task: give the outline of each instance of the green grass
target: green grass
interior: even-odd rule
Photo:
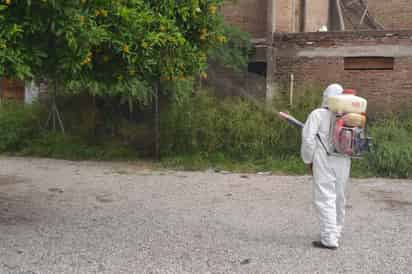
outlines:
[[[211,157],[203,157],[200,155],[182,156],[168,157],[161,160],[160,167],[169,169],[191,171],[204,171],[209,169],[220,170],[243,173],[249,173],[268,172],[279,175],[304,175],[308,174],[307,169],[300,158],[296,155],[285,159],[279,159],[269,158],[253,161],[238,161],[234,160],[218,159]],[[365,178],[376,177],[377,175],[374,171],[368,168],[366,160],[352,160],[351,178]]]
[[[15,154],[22,156],[32,156],[54,158],[72,160],[131,160],[138,159],[138,153],[129,146],[114,143],[100,144],[87,144],[82,138],[70,136],[65,136],[59,133],[49,133],[47,132],[34,139],[24,148]]]
[[[300,175],[305,174],[306,169],[304,165],[298,157],[292,157],[285,159],[280,159],[270,158],[252,161],[250,160],[242,160],[244,161],[226,159],[222,154],[210,155],[206,155],[196,154],[198,155],[193,155],[169,157],[163,158],[160,165],[164,168],[191,171],[203,171],[209,169],[221,170],[233,172],[247,173],[268,172],[279,174]]]

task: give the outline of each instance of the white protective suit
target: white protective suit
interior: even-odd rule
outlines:
[[[324,91],[323,98],[322,108],[315,109],[309,116],[303,129],[302,136],[301,156],[305,164],[313,164],[314,194],[314,204],[319,216],[321,236],[321,240],[322,244],[330,247],[338,247],[338,241],[341,235],[345,216],[345,192],[346,184],[349,178],[351,161],[349,157],[328,155],[324,148],[316,136],[318,134],[327,148],[330,126],[330,121],[332,117],[332,113],[327,108],[327,97],[340,94],[344,91],[341,85],[336,84],[332,84]]]

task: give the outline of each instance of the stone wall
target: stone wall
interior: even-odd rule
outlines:
[[[405,104],[412,104],[412,31],[385,32],[381,31],[369,31],[367,32],[327,33],[310,33],[275,35],[274,40],[275,45],[276,61],[275,69],[271,72],[276,82],[285,88],[289,85],[290,74],[294,73],[295,83],[299,88],[305,85],[320,85],[325,86],[330,83],[337,82],[348,88],[355,88],[360,95],[366,97],[370,104],[370,110],[375,111],[388,110],[396,110]],[[345,57],[368,57],[373,59],[377,57],[394,57],[394,62],[393,70],[368,69],[368,63],[363,70],[345,70]]]

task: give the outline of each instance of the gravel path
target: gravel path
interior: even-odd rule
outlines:
[[[41,159],[25,159],[0,157],[0,273],[71,273],[318,273],[412,273],[412,181],[393,181],[381,179],[355,180],[350,185],[347,225],[341,248],[337,251],[328,251],[311,248],[311,241],[318,238],[318,228],[315,213],[311,205],[311,185],[309,177],[298,177],[228,174],[204,172],[153,171],[141,164],[76,162]]]

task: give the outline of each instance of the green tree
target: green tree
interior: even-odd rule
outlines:
[[[206,68],[208,52],[226,42],[224,25],[217,11],[223,0],[120,0],[116,1],[98,0],[3,0],[0,10],[0,74],[25,79],[47,79],[58,82],[67,90],[79,92],[85,90],[94,94],[125,95],[144,101],[150,99],[152,84],[160,79],[164,81],[186,80],[201,75]]]
[[[215,58],[223,57],[225,63],[230,65],[231,60],[235,60],[235,66],[243,62],[234,58],[224,50],[215,50],[226,44],[228,31],[221,16],[218,11],[224,0],[31,0],[0,0],[0,75],[27,80],[48,80],[54,87],[54,91],[83,92],[103,96],[108,95],[124,97],[131,101],[146,103],[159,97],[158,93],[160,85],[181,82],[190,82],[199,77],[207,77],[205,72],[210,52]],[[60,119],[54,99],[51,110]]]
[[[5,14],[8,7],[9,2],[4,0],[4,4],[0,4],[0,70],[0,76],[13,76],[19,78],[23,78],[31,75],[31,70],[29,64],[30,59],[29,55],[25,52],[23,47],[21,46],[21,42],[24,34],[21,25],[9,20],[8,16]]]

